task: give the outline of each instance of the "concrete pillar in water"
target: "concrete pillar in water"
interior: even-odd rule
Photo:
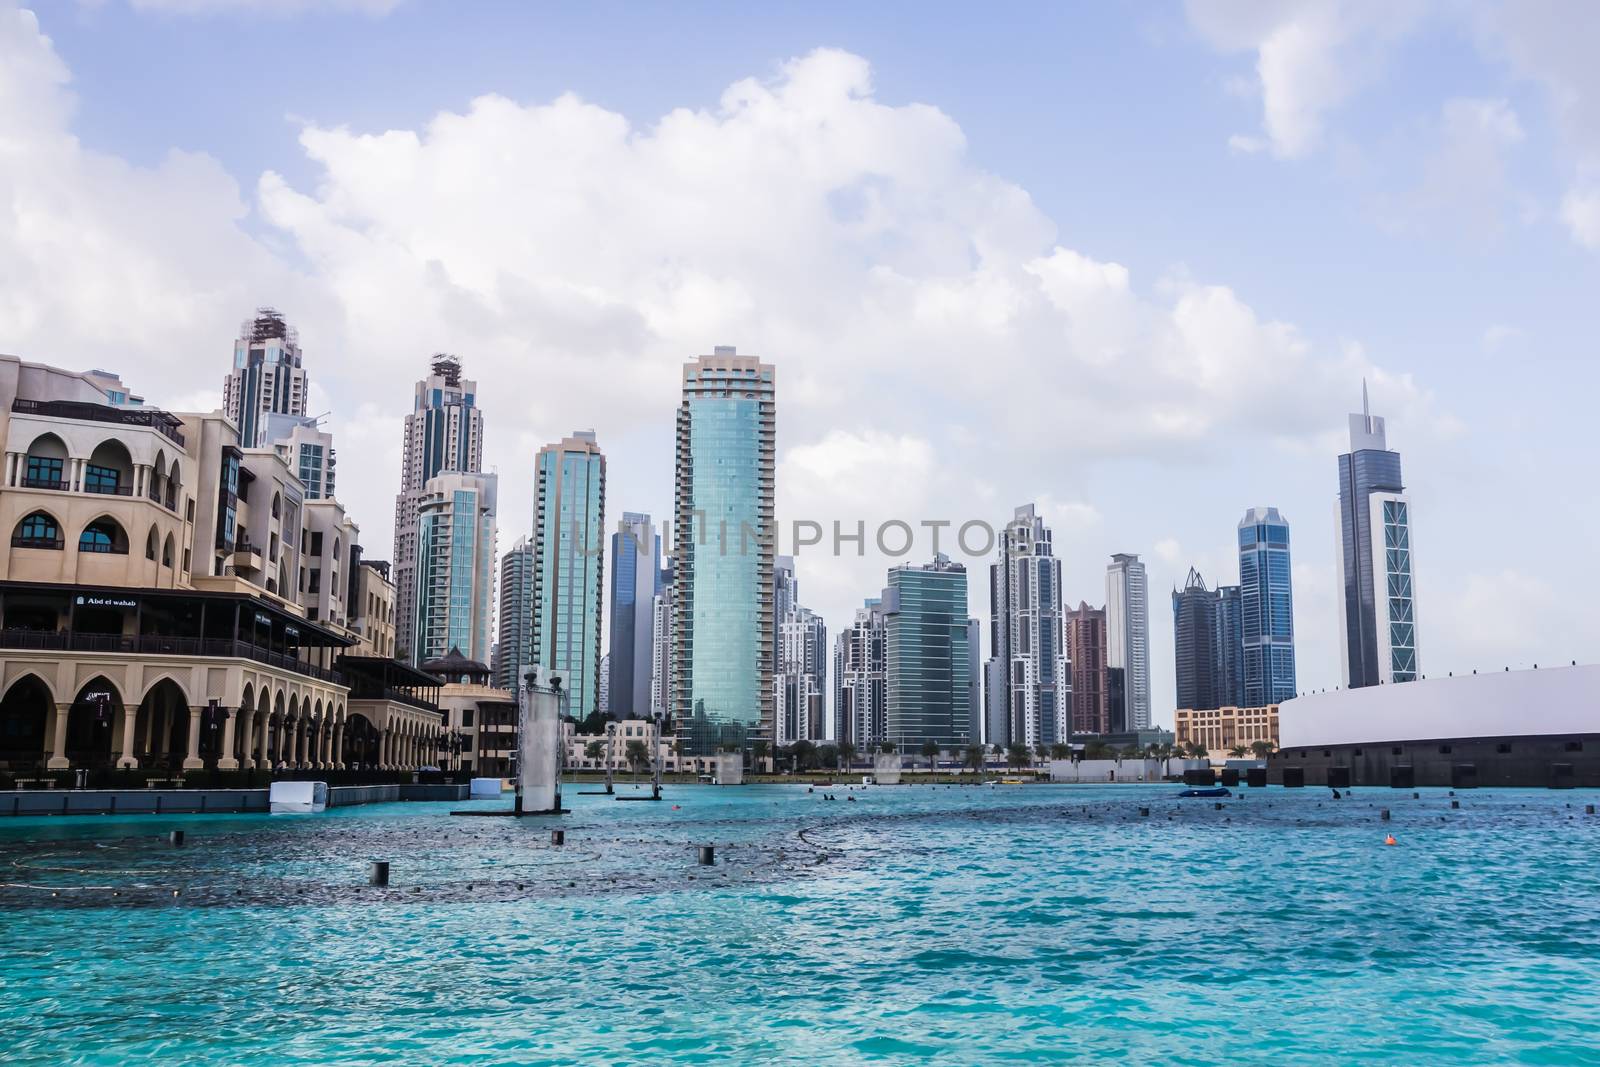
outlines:
[[[544,666],[526,666],[521,669],[522,687],[519,693],[519,712],[517,786],[518,811],[524,813],[554,811],[560,808],[559,780],[562,763],[560,720],[566,680],[559,674]]]
[[[719,785],[742,785],[743,781],[744,759],[743,752],[718,752],[715,757],[715,782]]]
[[[893,785],[900,784],[903,770],[903,757],[898,753],[879,753],[874,754],[874,768],[873,779],[875,784],[884,785]]]

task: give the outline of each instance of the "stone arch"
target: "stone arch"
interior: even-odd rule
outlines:
[[[0,760],[14,766],[21,764],[36,765],[44,760],[52,743],[48,730],[55,704],[54,692],[47,679],[30,670],[13,680],[0,698]]]
[[[87,522],[78,536],[78,552],[96,553],[123,554],[128,553],[128,537],[121,523],[114,517],[108,514],[103,514]]]
[[[84,471],[82,487],[84,491],[120,495],[131,495],[133,483],[133,463],[131,455],[123,442],[113,437],[101,441],[90,454]]]
[[[26,450],[21,473],[21,484],[32,487],[58,489],[67,485],[70,480],[70,453],[63,439],[56,434],[48,431],[37,435]]]
[[[174,539],[173,534],[169,532],[166,536],[163,546],[161,560],[161,565],[166,568],[171,568],[174,563]]]
[[[158,556],[159,531],[157,525],[153,523],[150,527],[147,535],[146,542],[145,553],[147,560],[156,561]]]
[[[189,691],[186,679],[175,671],[160,671],[148,677],[139,698],[141,703],[146,699],[154,688],[163,681],[169,681],[175,685],[186,704],[192,704],[196,701]]]
[[[68,717],[64,753],[73,767],[91,767],[110,764],[114,741],[118,740],[115,729],[124,707],[121,689],[104,674],[96,674],[80,687],[67,711]]]
[[[64,545],[64,538],[61,524],[54,514],[46,509],[36,509],[23,517],[13,529],[12,540],[12,547],[61,549]]]
[[[181,677],[171,673],[163,672],[149,680],[135,710],[135,734],[134,747],[141,766],[174,769],[180,768],[188,747],[189,710],[193,702]]]

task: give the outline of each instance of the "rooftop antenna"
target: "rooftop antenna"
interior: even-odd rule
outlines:
[[[1367,383],[1365,377],[1363,377],[1362,387],[1363,397],[1363,418],[1370,418],[1370,413],[1368,401],[1368,396]]]

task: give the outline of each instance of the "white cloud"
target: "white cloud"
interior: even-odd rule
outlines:
[[[1588,248],[1600,250],[1600,187],[1589,189],[1572,189],[1564,197],[1561,206],[1561,219],[1568,227],[1574,240]]]
[[[1433,652],[1425,644],[1418,650],[1427,675],[1529,667],[1536,663],[1547,667],[1581,659],[1592,627],[1571,607],[1580,600],[1558,594],[1546,579],[1514,568],[1470,574],[1454,588],[1440,588],[1436,608],[1430,610],[1425,574],[1419,574],[1418,633],[1432,633]],[[1567,635],[1572,647],[1561,648],[1561,635]],[[1436,649],[1448,648],[1448,659]]]
[[[1220,51],[1254,53],[1265,143],[1278,158],[1291,159],[1307,156],[1322,143],[1326,118],[1375,74],[1382,53],[1414,24],[1423,9],[1415,0],[1292,0],[1276,4],[1239,3],[1228,0],[1186,0],[1188,20],[1201,36]],[[1237,134],[1229,140],[1235,151],[1257,151],[1263,141]],[[1231,80],[1230,95],[1242,95]]]

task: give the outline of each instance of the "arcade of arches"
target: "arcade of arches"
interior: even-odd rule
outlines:
[[[149,665],[77,665],[73,671],[58,663],[5,662],[0,680],[0,768],[94,769],[108,767],[178,770],[325,769],[405,770],[437,765],[442,730],[439,712],[388,699],[352,700],[344,688],[249,664],[219,670],[215,664],[165,669]],[[207,696],[218,691],[239,693],[235,701],[225,702]]]

